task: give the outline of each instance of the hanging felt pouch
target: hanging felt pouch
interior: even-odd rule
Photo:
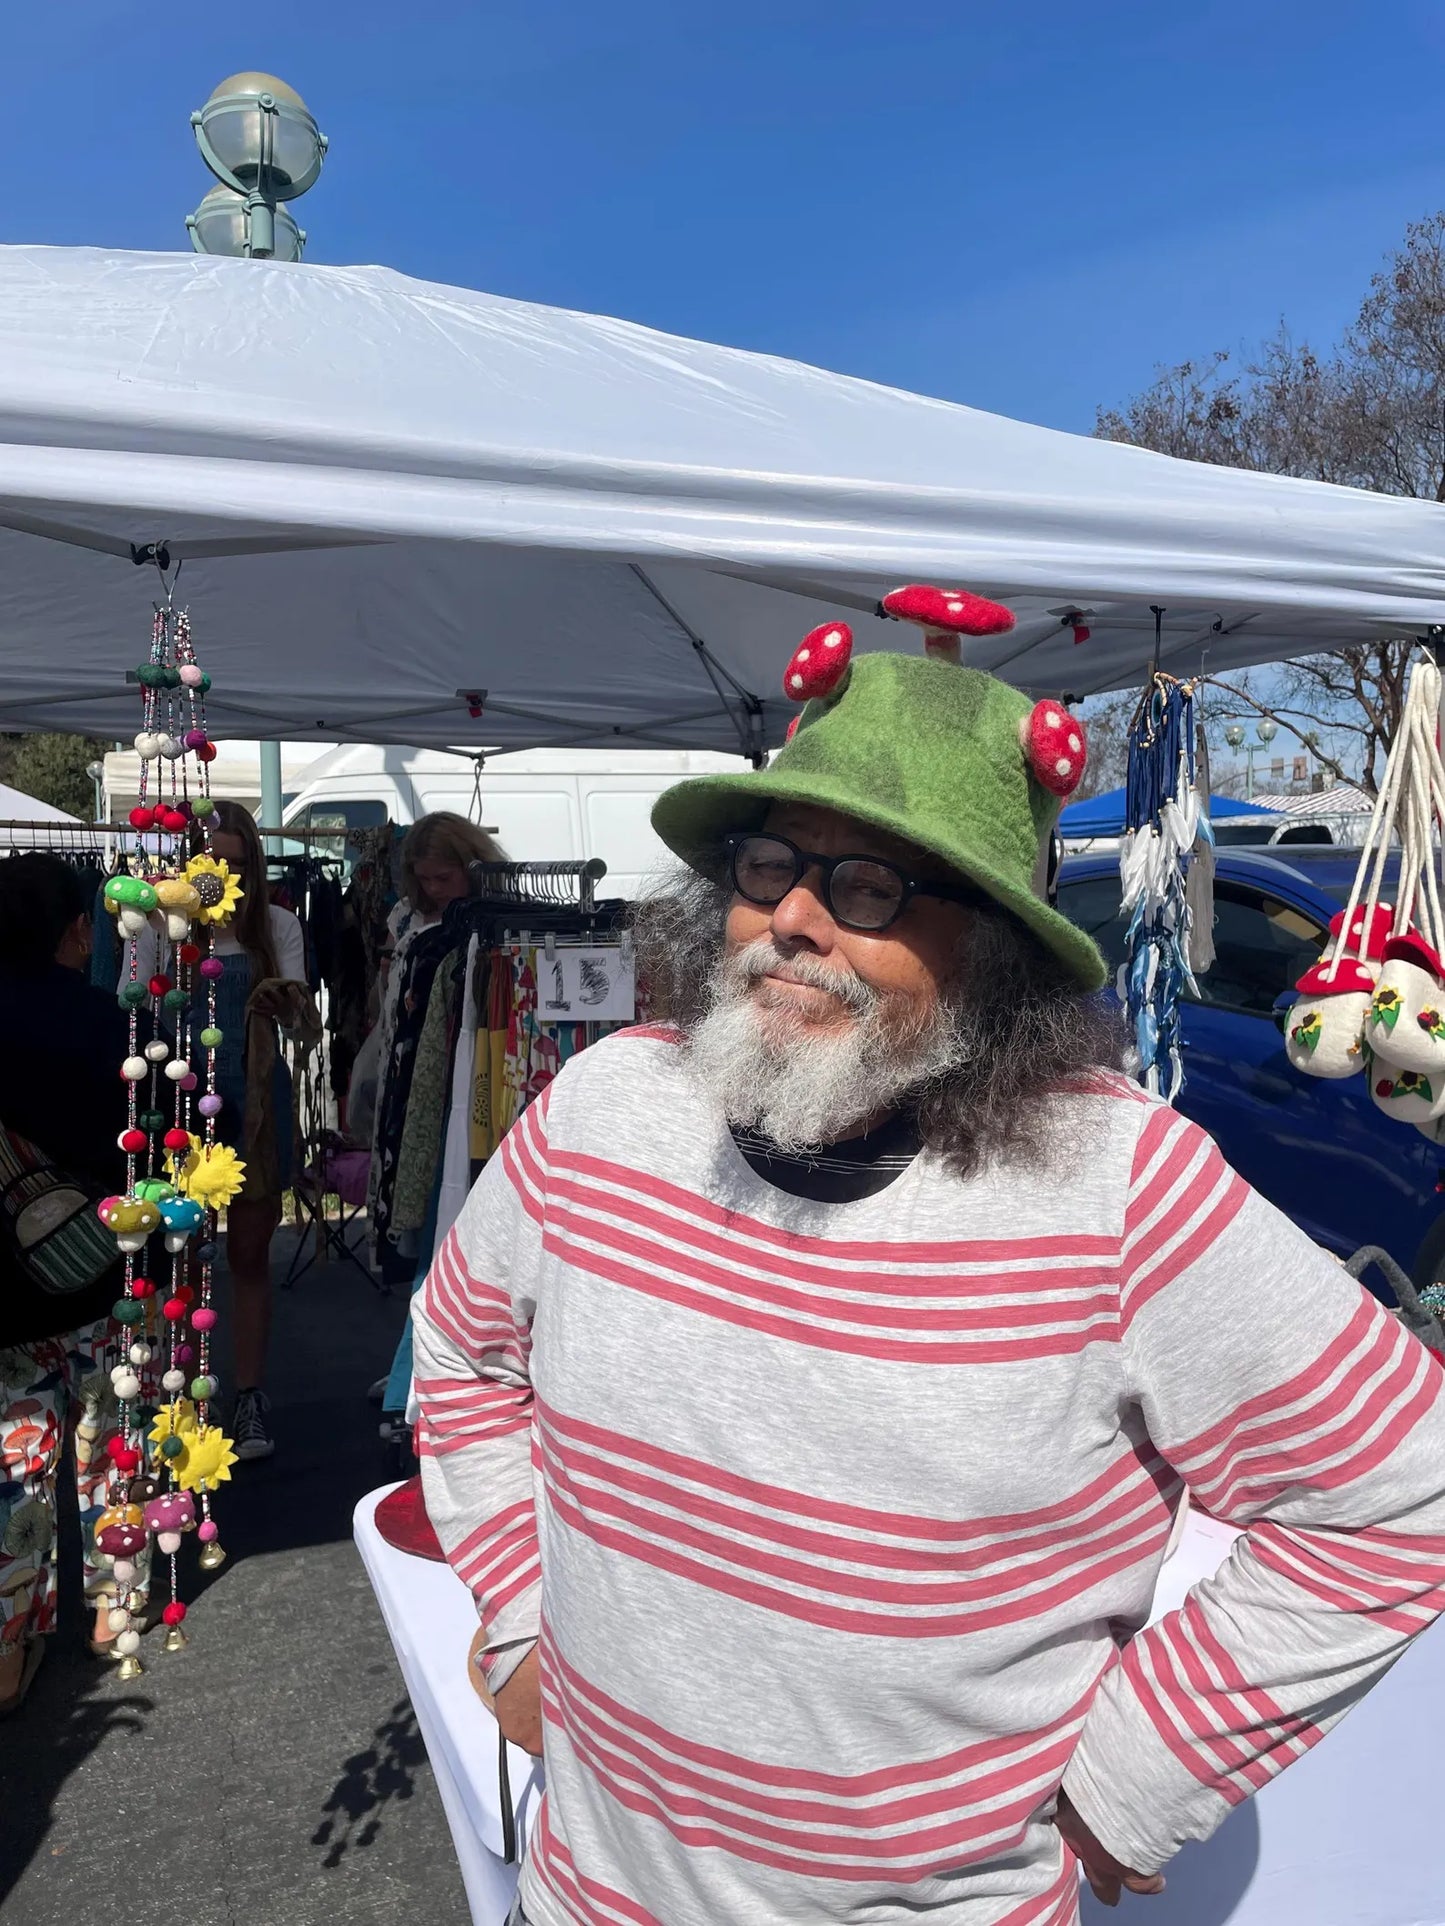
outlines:
[[[1287,1014],[1284,1029],[1286,1052],[1291,1065],[1305,1074],[1324,1079],[1341,1079],[1354,1075],[1363,1067],[1362,1034],[1376,985],[1371,969],[1352,958],[1342,958],[1336,963],[1320,962],[1297,981],[1298,996]]]
[[[1442,963],[1435,951],[1417,934],[1392,937],[1387,943],[1364,1031],[1372,1049],[1399,1069],[1418,1071],[1445,1085],[1445,989],[1442,985]]]
[[[1401,1122],[1423,1127],[1445,1114],[1445,1066],[1432,1073],[1397,1065],[1366,1041],[1363,1050],[1371,1095],[1377,1107],[1385,1114]]]

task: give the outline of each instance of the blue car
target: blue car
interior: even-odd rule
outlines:
[[[1420,1288],[1445,1273],[1445,1154],[1413,1128],[1385,1117],[1373,1104],[1363,1075],[1333,1082],[1295,1072],[1285,1056],[1277,1003],[1320,954],[1330,921],[1347,902],[1358,852],[1330,846],[1297,846],[1287,851],[1225,847],[1217,850],[1215,964],[1199,981],[1200,997],[1184,1008],[1185,1084],[1176,1107],[1208,1131],[1237,1171],[1320,1244],[1345,1258],[1364,1245],[1382,1246]],[[1117,857],[1105,854],[1066,858],[1059,874],[1059,908],[1096,940],[1114,969],[1122,962],[1124,941]]]

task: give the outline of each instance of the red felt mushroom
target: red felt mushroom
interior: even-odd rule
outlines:
[[[1335,967],[1328,959],[1315,964],[1297,982],[1296,987],[1302,994],[1312,997],[1336,994],[1356,994],[1373,995],[1376,978],[1355,959],[1345,957]]]
[[[1409,964],[1431,973],[1438,979],[1445,977],[1445,964],[1435,950],[1412,930],[1403,934],[1391,936],[1383,947],[1382,960],[1387,963],[1398,962]]]
[[[1032,772],[1042,786],[1060,797],[1067,797],[1077,786],[1083,775],[1087,758],[1087,739],[1084,725],[1059,702],[1046,700],[1037,703],[1029,715],[1020,721],[1020,740]]]
[[[829,622],[817,626],[806,635],[789,662],[784,678],[784,692],[791,699],[799,703],[828,696],[840,688],[847,674],[851,658],[853,638],[849,625],[841,622]]]
[[[959,635],[982,636],[1002,634],[1013,628],[1016,620],[1012,610],[961,589],[947,589],[924,585],[908,585],[889,592],[880,603],[880,613],[895,619],[910,622],[924,630],[925,652],[931,657],[957,663],[960,658]]]
[[[142,1526],[120,1521],[103,1527],[96,1534],[96,1548],[104,1554],[115,1557],[131,1558],[144,1548],[148,1535]]]
[[[1349,925],[1349,940],[1345,947],[1355,954],[1376,962],[1382,961],[1392,928],[1394,912],[1390,904],[1377,904],[1366,928],[1366,905],[1359,904]],[[1332,919],[1329,926],[1330,934],[1338,941],[1344,929],[1345,913],[1342,909]]]

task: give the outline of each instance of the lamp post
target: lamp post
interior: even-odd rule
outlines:
[[[1246,761],[1246,782],[1245,801],[1252,801],[1254,794],[1254,758],[1257,753],[1272,742],[1278,731],[1278,724],[1270,717],[1260,717],[1255,724],[1255,733],[1258,739],[1258,743],[1250,743],[1245,747]],[[1225,730],[1225,742],[1236,751],[1246,744],[1246,732],[1242,724],[1232,723]]]
[[[194,249],[203,253],[296,261],[301,258],[306,237],[283,205],[307,192],[320,175],[328,144],[301,97],[285,83],[268,73],[246,72],[224,79],[190,120],[202,158],[219,183],[186,221]]]
[[[201,156],[217,182],[186,221],[194,250],[199,253],[292,263],[301,261],[306,237],[285,205],[307,192],[319,177],[329,144],[299,94],[275,75],[243,71],[220,82],[202,108],[190,116]],[[283,799],[280,742],[260,743],[261,812],[263,827],[280,828]],[[279,857],[280,844],[272,839],[268,854]]]
[[[103,761],[93,760],[86,766],[86,773],[92,781],[94,802],[94,822],[99,823],[105,820],[103,787],[105,771]]]

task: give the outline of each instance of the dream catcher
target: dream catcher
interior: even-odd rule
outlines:
[[[1206,802],[1196,778],[1195,686],[1155,669],[1129,730],[1125,830],[1121,849],[1122,913],[1128,920],[1125,960],[1117,983],[1132,1041],[1138,1079],[1147,1090],[1173,1103],[1184,1081],[1179,1005],[1184,994],[1198,994],[1191,962],[1191,941],[1196,917],[1205,922],[1197,890],[1190,892],[1190,866],[1210,860],[1213,842]]]
[[[156,612],[149,657],[134,673],[142,694],[140,801],[129,817],[135,845],[103,891],[125,944],[127,973],[118,995],[130,1018],[130,1051],[120,1070],[129,1092],[124,1193],[99,1205],[100,1219],[116,1237],[124,1262],[124,1289],[112,1312],[130,1341],[112,1376],[120,1427],[110,1450],[108,1502],[96,1526],[97,1549],[112,1560],[115,1592],[110,1618],[123,1678],[138,1676],[141,1603],[164,1577],[167,1651],[184,1647],[186,1607],[179,1596],[178,1555],[186,1536],[195,1533],[203,1570],[224,1562],[211,1498],[236,1461],[232,1445],[210,1413],[219,1388],[210,1362],[217,1314],[212,1301],[218,1212],[240,1191],[244,1170],[234,1151],[218,1142],[216,983],[224,968],[213,952],[215,932],[229,920],[242,896],[234,876],[210,851],[209,764],[216,754],[204,717],[210,679],[196,661],[187,611],[175,611],[169,598]],[[140,1047],[141,1010],[153,1016],[153,1036]],[[142,974],[141,938],[157,959],[152,973]]]

